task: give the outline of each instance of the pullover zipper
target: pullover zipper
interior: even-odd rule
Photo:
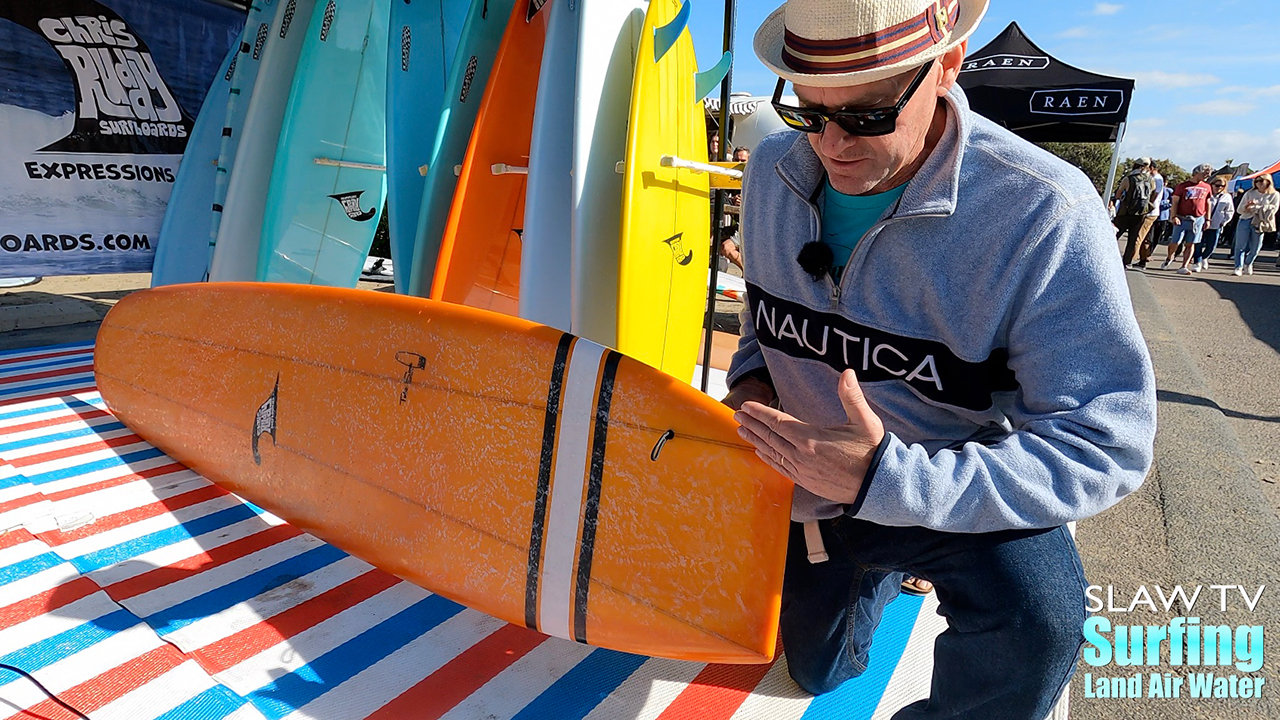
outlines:
[[[860,238],[853,251],[838,282],[828,274],[828,280],[831,290],[829,294],[834,306],[838,308],[843,292],[843,285],[845,278],[849,275],[848,270],[853,263],[853,258],[860,252],[870,239],[875,237],[885,227],[895,221],[903,220],[909,217],[946,217],[946,213],[933,213],[908,216],[898,216],[894,214],[877,222]],[[818,194],[821,190],[822,186],[815,192],[813,197],[806,198],[802,192],[776,167],[775,171],[786,186],[806,203],[813,215],[816,232],[816,240],[821,241],[822,237],[822,229],[821,214],[815,201]],[[896,213],[901,201],[899,197],[892,212]]]

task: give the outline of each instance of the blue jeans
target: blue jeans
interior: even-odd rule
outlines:
[[[1067,528],[975,534],[947,533],[919,527],[889,527],[843,516],[819,524],[830,560],[815,565],[808,562],[802,524],[792,523],[782,600],[781,635],[790,674],[802,689],[815,694],[827,692],[865,671],[872,658],[872,637],[885,606],[897,596],[905,573],[933,582],[948,629],[935,640],[931,698],[908,705],[893,715],[893,719],[1039,720],[1048,714],[1074,672],[1083,642],[1086,582],[1077,550]]]
[[[1197,246],[1193,258],[1193,262],[1198,262],[1202,260],[1206,260],[1211,257],[1217,246],[1221,229],[1207,228],[1203,230],[1200,243]]]
[[[1205,218],[1201,217],[1183,215],[1179,217],[1180,223],[1173,225],[1169,241],[1171,247],[1183,244],[1196,245],[1199,241]]]
[[[1242,269],[1253,264],[1260,250],[1262,241],[1262,234],[1258,230],[1250,218],[1241,218],[1238,223],[1234,239],[1233,252],[1235,267]]]

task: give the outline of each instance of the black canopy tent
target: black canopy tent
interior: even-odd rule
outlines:
[[[967,57],[957,81],[965,91],[973,110],[1032,142],[1114,142],[1115,146],[1106,192],[1109,197],[1134,85],[1134,80],[1092,73],[1064,63],[1045,52],[1028,39],[1017,23],[1013,22],[996,38]]]

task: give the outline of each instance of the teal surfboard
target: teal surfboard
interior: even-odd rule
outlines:
[[[413,257],[409,267],[408,294],[424,297],[429,296],[443,233],[456,187],[455,167],[463,162],[478,111],[508,19],[516,0],[475,0],[469,9],[445,90],[445,100],[432,153],[434,161],[428,168],[418,217]],[[519,0],[539,7],[542,3],[537,0]],[[397,275],[403,272],[396,266]]]
[[[208,242],[212,219],[210,209],[214,195],[216,164],[219,156],[221,132],[231,83],[232,63],[239,50],[238,41],[227,54],[202,103],[178,169],[160,230],[152,271],[151,286],[204,281],[209,265]]]
[[[279,11],[283,4],[277,0],[255,0],[250,6],[245,28],[233,66],[224,123],[221,132],[221,141],[216,170],[212,209],[213,214],[209,238],[209,254],[211,263],[224,208],[229,182],[256,78],[260,69],[262,57]]]
[[[267,197],[258,269],[258,280],[354,287],[373,239],[385,198],[386,47],[391,0],[324,0],[316,4],[298,64],[286,111]]]
[[[394,274],[395,290],[404,294],[408,287],[408,278],[424,184],[424,173],[420,170],[434,163],[433,151],[449,72],[469,5],[468,0],[393,0],[391,8],[391,34],[388,44],[387,139],[388,220],[393,267],[400,271]]]

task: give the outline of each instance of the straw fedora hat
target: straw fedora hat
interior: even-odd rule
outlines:
[[[764,21],[754,36],[754,50],[761,61],[775,73],[796,84],[817,87],[836,87],[868,83],[896,75],[942,55],[962,42],[974,31],[988,8],[988,0],[788,0]]]

